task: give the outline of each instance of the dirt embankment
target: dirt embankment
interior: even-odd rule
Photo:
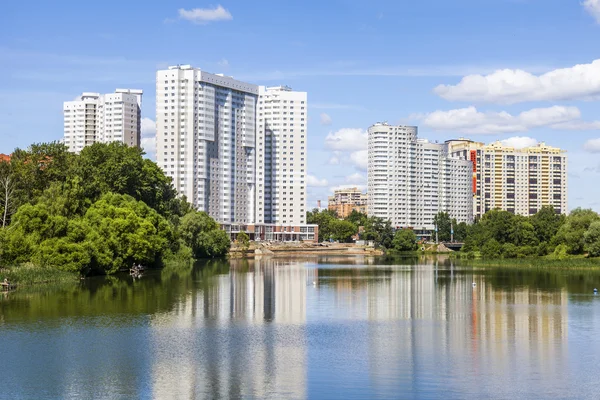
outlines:
[[[327,243],[304,243],[288,242],[284,243],[274,242],[259,242],[257,243],[251,243],[247,249],[240,248],[234,243],[230,251],[230,256],[235,257],[251,257],[257,255],[281,255],[300,254],[347,255],[382,255],[383,251],[366,246],[357,246],[353,244]]]

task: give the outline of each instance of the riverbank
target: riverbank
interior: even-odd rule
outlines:
[[[354,244],[338,243],[280,243],[258,242],[252,242],[247,249],[239,247],[234,244],[230,250],[229,255],[232,258],[252,258],[256,256],[273,255],[364,255],[379,256],[385,254],[382,250],[367,246],[358,246]]]
[[[75,283],[79,280],[78,274],[57,270],[58,269],[39,267],[29,263],[17,266],[5,267],[0,268],[0,281],[7,280],[11,286],[19,287],[22,286],[28,286],[40,284]]]
[[[523,268],[548,269],[600,269],[600,258],[588,258],[580,256],[572,256],[574,257],[563,259],[556,259],[544,257],[521,258],[499,259],[489,259],[477,258],[473,259],[459,258],[455,259],[476,267],[500,267]]]

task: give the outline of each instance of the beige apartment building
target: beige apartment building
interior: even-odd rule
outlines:
[[[488,145],[461,138],[447,141],[450,153],[454,156],[473,161],[472,187],[473,201],[473,213],[475,217],[480,217],[488,211],[494,209],[501,209],[520,215],[528,216],[537,213],[544,205],[552,205],[557,213],[567,213],[567,155],[565,150],[549,146],[542,142],[535,146],[519,149],[507,146],[498,141]]]
[[[347,188],[336,190],[334,191],[334,195],[328,197],[328,209],[336,212],[339,218],[346,218],[351,212],[355,210],[362,213],[367,213],[367,202],[368,196],[366,193],[362,193],[358,188],[354,187],[355,188]]]

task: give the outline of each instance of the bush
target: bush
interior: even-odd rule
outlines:
[[[502,247],[502,256],[505,258],[517,258],[518,250],[517,246],[511,243],[505,243]]]
[[[500,244],[497,240],[493,239],[490,239],[482,246],[481,251],[481,255],[485,258],[496,258],[500,257],[501,251],[502,249]]]
[[[521,246],[517,248],[517,258],[522,258],[529,257],[537,253],[537,247],[529,246]]]
[[[417,241],[416,234],[412,230],[408,229],[401,229],[396,232],[392,241],[392,248],[396,251],[412,251],[417,250]]]
[[[559,244],[554,250],[552,257],[553,258],[560,260],[564,259],[568,257],[568,248],[566,244]]]

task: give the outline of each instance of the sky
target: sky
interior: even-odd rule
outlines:
[[[338,187],[366,187],[366,128],[377,122],[418,125],[420,138],[441,141],[462,136],[487,143],[498,140],[520,147],[543,142],[569,151],[569,208],[582,207],[600,210],[600,0],[474,0],[316,1],[224,0],[220,2],[190,1],[117,1],[87,2],[64,0],[57,2],[31,0],[26,2],[4,2],[0,7],[0,153],[9,153],[32,143],[59,140],[63,134],[62,104],[85,92],[111,93],[117,88],[143,89],[143,145],[149,158],[154,158],[155,72],[170,65],[189,64],[209,72],[223,73],[247,82],[268,86],[284,84],[308,93],[309,107],[308,138],[308,208],[314,208]]]

